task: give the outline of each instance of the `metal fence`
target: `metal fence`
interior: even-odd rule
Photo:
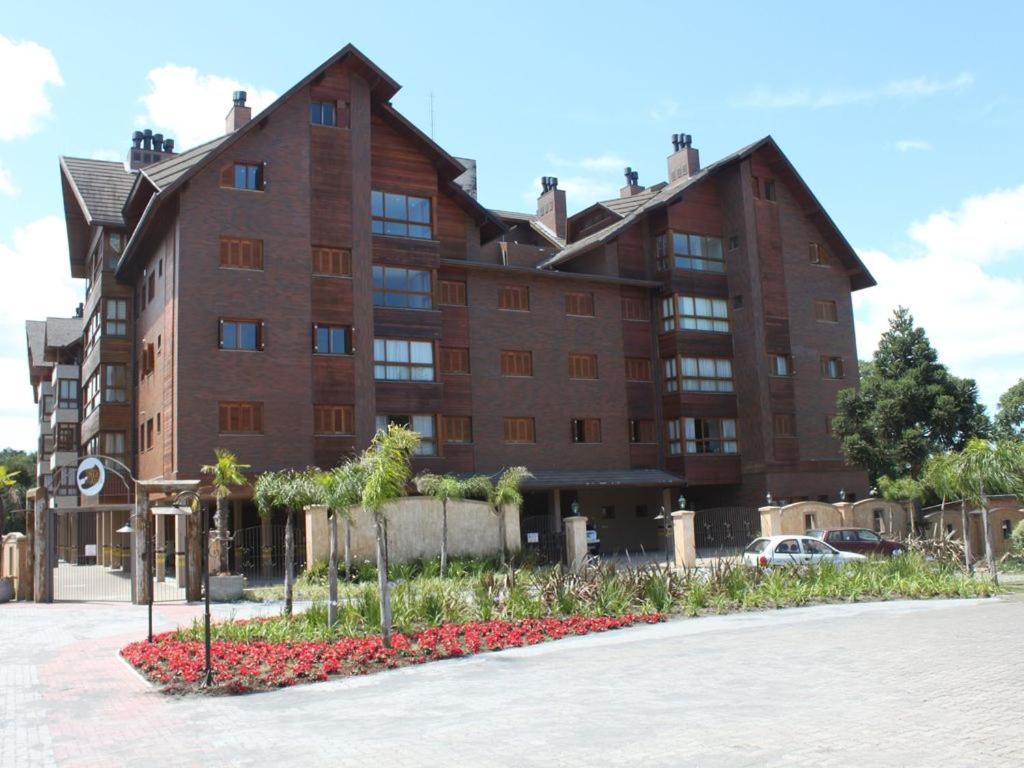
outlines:
[[[233,534],[232,551],[235,572],[245,575],[249,584],[269,584],[283,581],[285,569],[285,525],[272,525],[270,526],[257,526],[238,530]],[[305,529],[304,525],[294,525],[294,560],[296,577],[306,568],[306,552]]]
[[[736,507],[720,507],[698,510],[695,514],[695,532],[698,554],[702,556],[730,555],[739,553],[755,538],[760,537],[760,513],[756,508]]]
[[[565,536],[562,530],[555,532],[551,531],[551,518],[548,514],[523,517],[520,523],[524,551],[536,557],[540,562],[553,565],[565,561]]]

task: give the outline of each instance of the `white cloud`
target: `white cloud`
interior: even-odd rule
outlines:
[[[1002,392],[1020,377],[1024,362],[1024,274],[996,275],[985,270],[987,264],[1002,257],[1024,258],[1024,186],[966,199],[956,211],[938,213],[921,222],[912,224],[907,232],[914,246],[912,256],[899,259],[879,250],[861,250],[861,257],[878,282],[878,286],[854,294],[859,352],[863,359],[871,356],[895,306],[902,305],[909,307],[917,323],[925,328],[942,361],[957,375],[977,379],[983,402],[992,408]]]
[[[241,83],[233,78],[217,75],[200,74],[197,69],[170,64],[148,72],[149,92],[141,99],[147,111],[135,121],[139,127],[149,127],[162,132],[168,137],[174,138],[179,149],[184,150],[224,134],[224,119],[231,106],[232,92],[243,89],[248,94],[247,105],[252,107],[254,116],[269,105],[278,95],[272,91]]]
[[[0,141],[26,137],[40,130],[42,121],[52,115],[51,105],[45,89],[49,85],[64,85],[55,57],[49,50],[32,41],[16,42],[0,34],[0,102],[3,106],[3,116],[0,120]]]
[[[923,77],[891,81],[874,87],[850,88],[830,88],[817,93],[807,89],[798,89],[780,92],[767,89],[758,89],[733,102],[732,106],[765,109],[804,108],[817,109],[865,103],[886,99],[922,98],[945,92],[961,91],[973,85],[975,79],[971,73],[964,72],[948,80],[939,80]]]
[[[15,187],[10,171],[5,168],[2,161],[0,161],[0,194],[15,196],[19,194],[19,190]]]
[[[895,142],[895,148],[899,151],[904,153],[914,151],[930,151],[934,148],[931,143],[925,140],[911,139],[906,139]]]
[[[617,155],[610,153],[606,153],[601,155],[582,159],[579,163],[580,167],[590,170],[607,171],[622,171],[627,164],[627,161]]]
[[[15,230],[10,242],[0,242],[0,271],[4,276],[4,298],[0,305],[0,443],[28,450],[34,449],[37,438],[36,411],[28,378],[25,336],[25,319],[43,319],[47,316],[70,316],[82,298],[82,283],[69,277],[66,233],[63,218],[50,215]]]

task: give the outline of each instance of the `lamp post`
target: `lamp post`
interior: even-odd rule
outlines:
[[[659,514],[653,519],[661,520],[664,531],[665,541],[665,562],[666,568],[671,568],[670,538],[671,530],[670,525],[671,515],[667,513],[664,505],[661,505]]]

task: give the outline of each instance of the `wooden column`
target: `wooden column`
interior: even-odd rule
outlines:
[[[153,587],[153,564],[152,541],[153,517],[150,511],[150,501],[147,493],[140,491],[136,503],[136,511],[134,517],[130,518],[131,533],[130,538],[131,543],[130,550],[131,576],[133,584],[133,603],[146,605],[149,601]]]
[[[199,504],[199,509],[186,517],[186,548],[187,554],[186,561],[186,600],[191,601],[198,601],[202,594],[202,539],[203,517],[206,513],[204,506]]]
[[[34,563],[33,586],[33,598],[35,602],[47,603],[52,602],[52,569],[48,538],[50,533],[50,513],[46,490],[39,487],[36,491],[34,510],[34,537],[32,542]]]
[[[28,539],[27,557],[26,564],[26,599],[30,599],[34,594],[35,557],[34,548],[34,544],[35,536],[34,532],[35,520],[34,510],[35,498],[35,489],[30,489],[26,497],[26,511],[25,515],[26,535]]]
[[[166,580],[166,519],[164,516],[154,517],[155,561],[155,581],[162,582]]]
[[[174,515],[174,577],[179,588],[183,587],[187,582],[186,551],[186,530],[188,523],[188,519],[192,515],[179,515]]]

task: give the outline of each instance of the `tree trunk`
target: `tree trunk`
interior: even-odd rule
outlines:
[[[499,541],[501,553],[501,560],[503,566],[506,561],[506,552],[507,548],[506,541],[506,535],[504,521],[504,511],[502,507],[496,507],[495,512],[496,512],[499,526]]]
[[[346,580],[351,581],[352,575],[351,537],[351,523],[350,519],[346,518],[345,523],[345,547],[344,551]]]
[[[440,577],[444,579],[446,571],[448,555],[448,531],[447,508],[447,501],[442,501],[442,532],[441,543],[440,566]]]
[[[330,520],[329,555],[329,575],[328,626],[333,628],[337,621],[338,583],[338,561],[337,512],[332,512]]]
[[[226,526],[226,499],[218,496],[216,503],[217,511],[215,516],[216,534],[218,545],[218,573],[225,574],[230,572],[227,541],[228,537]]]
[[[390,590],[388,578],[386,523],[379,512],[375,517],[376,533],[378,581],[380,596],[381,628],[383,643],[385,647],[390,648],[391,642],[391,613]]]
[[[987,564],[989,572],[994,584],[998,585],[998,579],[997,568],[994,553],[990,523],[990,517],[988,504],[987,501],[982,504],[982,514],[985,543],[985,551]]]
[[[968,571],[972,571],[972,563],[971,542],[969,530],[969,519],[966,510],[965,502],[962,498],[961,506],[962,539],[965,551],[965,565]]]
[[[291,616],[293,607],[294,555],[293,516],[293,512],[290,508],[287,512],[285,538],[285,572],[284,576],[285,594],[285,615]]]

